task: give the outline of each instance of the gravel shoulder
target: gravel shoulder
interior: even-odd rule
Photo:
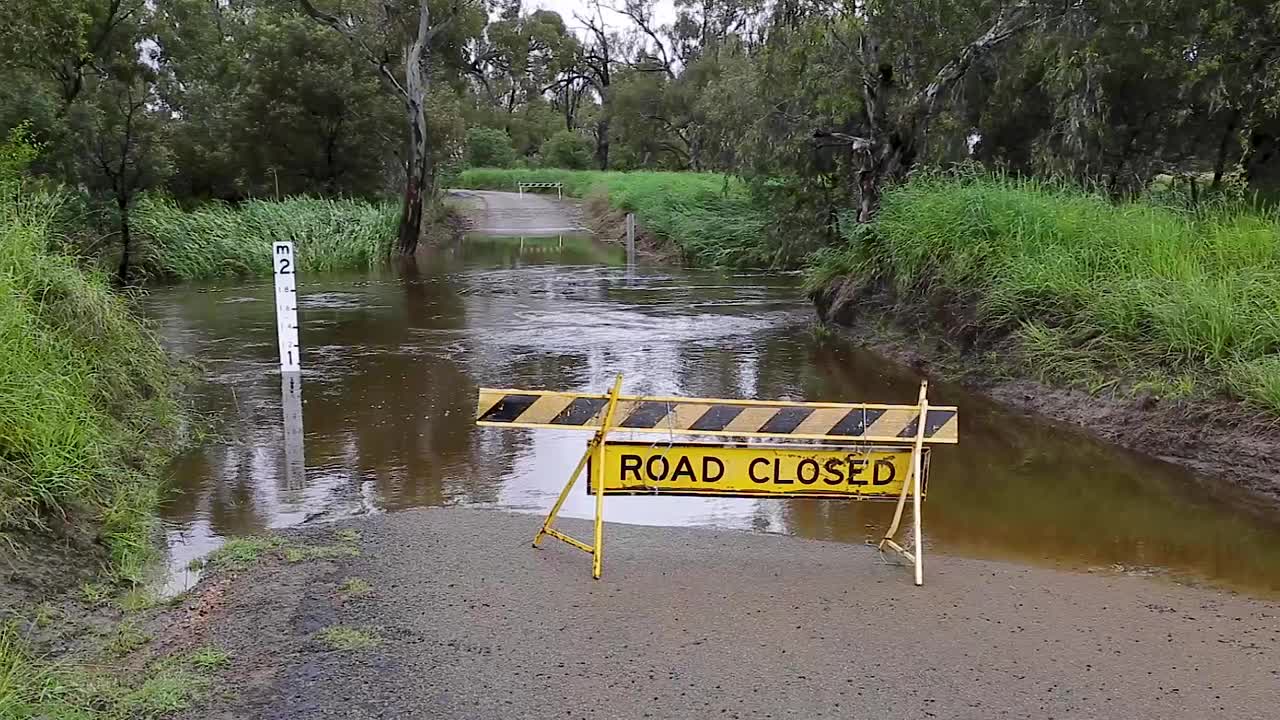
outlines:
[[[449,195],[458,202],[466,217],[472,233],[500,236],[529,236],[577,233],[584,232],[577,202],[572,200],[558,200],[555,196],[531,192],[520,193],[475,190],[449,190]]]
[[[929,555],[924,589],[913,586],[907,569],[885,563],[872,548],[734,531],[606,525],[605,578],[592,581],[589,556],[549,538],[539,551],[528,546],[541,518],[486,510],[447,508],[409,511],[317,528],[290,536],[290,543],[324,544],[340,532],[358,531],[359,556],[288,562],[279,552],[239,575],[209,577],[181,603],[151,619],[161,646],[215,644],[231,653],[216,693],[185,718],[782,718],[983,718],[1272,717],[1280,678],[1280,605],[1149,578],[1075,573]],[[325,632],[337,626],[377,636],[373,648],[335,649]],[[589,523],[564,519],[559,527],[588,538]],[[368,584],[367,595],[345,593],[354,577]]]

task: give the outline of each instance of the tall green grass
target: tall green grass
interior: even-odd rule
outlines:
[[[133,214],[135,231],[140,238],[140,269],[151,279],[187,281],[272,274],[270,244],[276,241],[293,241],[300,265],[314,272],[371,268],[387,260],[397,237],[398,207],[388,203],[296,197],[278,201],[252,200],[235,207],[220,203],[209,204],[192,211],[183,210],[170,200],[149,196],[140,201]]]
[[[1280,414],[1280,218],[1255,211],[1224,208],[1194,214],[1141,202],[1116,205],[1099,196],[1034,182],[997,178],[923,177],[887,191],[874,228],[859,227],[849,218],[842,224],[847,243],[813,257],[809,284],[819,286],[842,274],[888,279],[903,298],[956,301],[974,307],[983,327],[1016,333],[1047,360],[1071,356],[1097,359],[1099,367],[1115,360],[1158,368],[1172,378],[1190,372],[1243,399]]]
[[[567,195],[578,197],[604,195],[612,208],[634,213],[644,230],[679,248],[686,258],[698,264],[728,266],[778,266],[788,262],[768,241],[769,214],[751,199],[745,187],[738,181],[723,175],[702,173],[577,171],[553,169],[481,169],[464,170],[459,176],[458,185],[465,188],[516,191],[519,182],[561,182]]]
[[[105,278],[84,273],[70,258],[51,252],[58,230],[55,222],[62,196],[25,192],[19,183],[0,182],[0,534],[49,529],[54,519],[71,519],[73,525],[94,527],[111,552],[115,571],[136,576],[150,547],[149,528],[158,491],[155,469],[178,424],[169,361],[156,340],[130,312],[123,298],[109,291]]]

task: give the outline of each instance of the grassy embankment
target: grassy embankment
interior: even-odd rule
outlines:
[[[562,182],[565,194],[625,212],[634,212],[643,231],[676,248],[690,261],[705,265],[771,266],[786,262],[759,240],[767,230],[768,214],[752,203],[744,187],[736,180],[717,174],[661,172],[621,172],[476,168],[462,171],[456,184],[462,188],[516,191],[518,182]]]
[[[67,545],[105,580],[137,583],[152,552],[154,511],[160,495],[160,466],[176,444],[179,414],[174,395],[173,369],[157,341],[129,311],[123,298],[109,290],[105,277],[83,272],[72,259],[52,252],[60,232],[56,220],[63,196],[26,190],[18,181],[0,179],[0,559],[13,586],[0,586],[5,607],[0,608],[0,718],[106,718],[153,717],[178,706],[194,687],[185,668],[158,668],[122,681],[100,671],[37,659],[27,645],[28,633],[74,632],[72,624],[63,629],[58,603],[24,607],[21,603],[37,601],[21,589],[28,584],[49,595],[74,590],[83,575],[76,567],[62,567]],[[108,647],[123,650],[136,639],[136,632],[126,625],[105,640]],[[102,585],[83,585],[86,592],[105,593]]]
[[[387,261],[396,238],[398,207],[388,203],[296,197],[278,201],[252,200],[234,208],[217,202],[189,211],[161,198],[145,198],[134,212],[135,231],[141,239],[139,267],[144,276],[153,280],[188,281],[271,275],[269,243],[293,240],[300,266],[310,272],[369,269]]]
[[[12,546],[16,533],[93,530],[110,553],[110,566],[121,577],[135,578],[150,547],[149,529],[158,494],[157,465],[172,445],[177,419],[172,370],[164,351],[101,277],[82,272],[72,259],[48,252],[58,228],[52,224],[61,199],[58,195],[22,193],[17,186],[0,184],[0,531]]]
[[[927,306],[959,308],[986,339],[1012,339],[1025,368],[1045,380],[1082,386],[1096,392],[1114,385],[1173,398],[1224,393],[1271,414],[1280,412],[1280,218],[1252,210],[1220,208],[1193,213],[1142,202],[1115,204],[1095,195],[1032,182],[990,178],[960,179],[928,177],[888,191],[874,228],[843,222],[845,246],[825,249],[810,259],[809,286],[816,290],[844,277],[865,285],[888,284],[894,300],[907,308]]]

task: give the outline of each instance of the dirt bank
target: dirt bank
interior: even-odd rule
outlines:
[[[601,241],[626,244],[626,211],[610,205],[607,193],[599,192],[589,195],[583,202],[582,207],[585,223],[591,230],[594,236]],[[684,260],[676,244],[661,239],[649,231],[637,219],[636,228],[636,254],[649,262],[679,264]]]
[[[843,328],[855,341],[930,376],[956,382],[983,393],[1012,408],[1079,426],[1099,438],[1189,468],[1210,482],[1232,482],[1253,491],[1261,504],[1280,505],[1280,424],[1244,408],[1239,402],[1217,399],[1168,399],[1149,393],[1134,393],[1121,377],[1110,391],[1094,394],[1079,389],[1055,386],[1029,379],[1025,367],[1018,365],[1019,349],[1009,338],[983,336],[964,309],[902,306],[884,289],[868,289],[852,279],[833,284],[814,298],[820,318]]]
[[[179,606],[152,617],[153,653],[173,653],[201,645],[222,648],[230,657],[215,686],[221,691],[184,715],[188,718],[377,718],[654,717],[658,718],[875,717],[1065,717],[1272,718],[1280,664],[1279,606],[1211,590],[1182,587],[1146,578],[1071,573],[931,555],[924,589],[912,586],[907,569],[885,563],[872,548],[739,532],[607,525],[605,579],[591,581],[588,555],[554,541],[535,551],[528,544],[540,518],[485,510],[433,509],[403,512],[317,529],[287,542],[333,543],[337,533],[356,534],[359,554],[289,562],[281,552],[240,575],[208,578]],[[586,536],[588,523],[569,520],[563,528]]]

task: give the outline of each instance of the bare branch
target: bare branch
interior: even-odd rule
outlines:
[[[341,34],[350,43],[363,53],[367,61],[374,65],[383,79],[403,98],[408,99],[408,93],[392,71],[390,59],[385,53],[380,54],[375,52],[355,31],[348,23],[343,22],[338,17],[321,11],[309,0],[297,0],[304,12],[317,21],[331,28]]]
[[[981,58],[1024,30],[1044,21],[1046,17],[1038,12],[1031,2],[1023,2],[1001,10],[992,26],[981,36],[967,45],[953,58],[939,69],[932,81],[915,96],[914,103],[922,121],[926,122],[936,111],[941,98],[969,69],[977,59]]]
[[[650,25],[648,17],[640,12],[633,0],[629,0],[622,10],[615,7],[609,7],[613,12],[629,17],[637,27],[654,42],[661,54],[660,62],[664,71],[669,77],[674,78],[675,74],[668,54],[664,44]],[[655,56],[654,60],[660,60]]]
[[[820,145],[825,147],[838,146],[848,146],[854,151],[869,151],[875,146],[875,142],[871,139],[838,132],[816,130],[813,135]]]

